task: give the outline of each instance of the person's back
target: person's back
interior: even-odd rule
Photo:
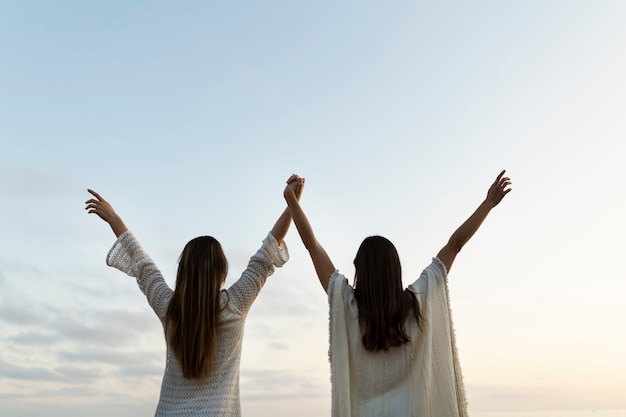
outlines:
[[[200,378],[185,378],[178,360],[168,342],[166,367],[161,388],[161,393],[156,415],[189,415],[200,410],[206,415],[237,416],[241,414],[239,387],[239,373],[245,322],[248,311],[268,276],[273,272],[273,266],[282,266],[288,257],[285,247],[278,244],[270,233],[259,251],[251,258],[247,268],[239,279],[229,288],[219,292],[218,323],[215,353],[208,375]]]
[[[239,369],[244,328],[246,315],[268,276],[272,274],[275,266],[281,266],[288,260],[288,254],[284,245],[278,243],[271,233],[264,240],[262,246],[250,260],[247,267],[240,277],[230,288],[219,292],[218,321],[215,354],[208,372],[205,376],[190,378],[184,376],[179,357],[174,352],[171,340],[167,338],[166,364],[156,416],[240,416],[239,383]],[[175,292],[170,289],[156,265],[144,251],[132,233],[127,231],[121,234],[107,256],[107,264],[135,277],[140,288],[145,295],[150,305],[163,324],[167,335],[167,313],[171,306]],[[192,343],[197,342],[190,337],[181,343]]]
[[[219,320],[217,344],[215,357],[209,374],[201,378],[185,378],[178,360],[168,344],[166,355],[166,363],[156,415],[171,415],[176,412],[189,413],[195,410],[202,410],[210,415],[224,415],[226,409],[230,415],[237,416],[241,415],[239,396],[239,370],[245,321],[245,315],[238,311],[229,300],[226,290],[220,296],[220,300],[224,307],[219,314]]]
[[[333,388],[333,416],[391,417],[414,416],[424,417],[453,416],[465,415],[466,409],[464,388],[456,354],[455,341],[447,299],[447,289],[445,267],[436,258],[409,288],[409,292],[418,300],[422,318],[420,327],[414,317],[408,317],[403,327],[409,339],[406,343],[383,350],[374,351],[366,349],[363,343],[362,325],[359,321],[359,308],[354,296],[354,290],[343,275],[336,273],[331,277],[329,285],[330,323],[330,357]]]

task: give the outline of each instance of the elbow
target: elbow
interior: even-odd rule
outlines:
[[[304,245],[308,252],[312,255],[318,253],[324,249],[322,247],[316,239],[312,240],[307,242],[304,242]]]
[[[449,250],[455,254],[458,254],[461,250],[466,242],[460,239],[457,239],[451,238],[448,243],[447,246]]]
[[[304,245],[306,249],[309,253],[314,253],[319,246],[320,245],[316,243],[318,242],[304,242]]]

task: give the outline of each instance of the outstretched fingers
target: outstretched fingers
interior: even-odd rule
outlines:
[[[512,190],[512,188],[510,188],[511,182],[509,179],[505,179],[507,180],[501,182],[501,189],[503,190],[504,194],[506,194]]]
[[[91,189],[87,189],[87,191],[99,200],[104,200],[98,193]]]
[[[493,184],[494,186],[497,185],[503,188],[511,184],[511,180],[510,177],[504,177],[506,170],[502,170],[497,177]]]
[[[508,177],[502,177],[505,171],[503,170],[499,176],[499,178],[498,183],[500,187],[504,192],[504,194],[505,194],[511,191],[511,188],[506,189],[512,184],[511,179]]]
[[[117,215],[110,203],[109,203],[96,192],[88,188],[88,192],[95,197],[90,199],[85,202],[86,205],[85,210],[90,214],[95,214],[110,225],[115,235],[118,237],[126,231],[128,230],[121,218]]]
[[[87,189],[88,192],[93,195],[97,199],[90,199],[85,202],[86,206],[85,208],[89,213],[93,213],[98,209],[100,205],[99,203],[104,200],[98,193],[90,189]]]
[[[86,211],[91,214],[96,212],[97,208],[95,204],[89,201],[86,202],[87,206],[85,208]]]
[[[90,189],[86,190],[95,197],[90,199],[85,202],[86,206],[85,209],[88,213],[97,215],[109,223],[115,217],[115,213],[111,205],[100,195],[96,192]]]
[[[509,177],[505,177],[504,175],[506,171],[502,170],[499,174],[489,190],[487,199],[491,202],[492,206],[497,205],[504,197],[507,194],[513,189],[509,187],[511,184],[511,180]]]
[[[86,206],[85,209],[90,213],[95,213],[97,209],[101,207],[101,203],[106,201],[96,192],[90,189],[86,190],[95,197],[97,198],[93,199],[90,199],[85,202]]]

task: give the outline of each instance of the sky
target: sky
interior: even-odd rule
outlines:
[[[105,255],[116,239],[104,221],[83,211],[89,187],[99,192],[113,205],[173,286],[178,256],[188,239],[209,233],[221,241],[231,266],[226,285],[233,284],[285,206],[282,190],[292,172],[307,178],[302,203],[319,239],[340,271],[353,278],[352,259],[363,237],[376,234],[388,237],[399,250],[406,285],[410,284],[482,200],[499,171],[506,168],[514,187],[458,256],[449,276],[451,302],[470,413],[626,408],[626,279],[621,261],[626,250],[626,192],[620,178],[626,152],[626,2],[616,0],[440,1],[271,1],[257,2],[161,1],[26,1],[0,1],[0,408],[6,416],[153,416],[164,366],[165,346],[161,327],[133,279],[105,265]],[[244,416],[329,416],[328,308],[307,253],[293,227],[286,238],[291,260],[270,278],[248,315],[241,364],[241,399]]]

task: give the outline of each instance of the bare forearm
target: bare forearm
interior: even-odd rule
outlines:
[[[293,194],[286,197],[289,208],[292,217],[302,241],[310,255],[320,282],[320,283],[327,293],[330,278],[335,270],[334,265],[323,247],[319,243],[308,220],[296,197]]]
[[[474,212],[450,237],[449,244],[457,250],[457,253],[463,247],[476,232],[479,228],[493,207],[491,203],[485,200],[478,207]]]
[[[447,271],[449,271],[458,253],[462,248],[476,232],[492,209],[499,204],[503,197],[512,190],[508,188],[511,183],[509,177],[502,177],[506,171],[502,170],[494,182],[490,187],[487,194],[487,198],[482,202],[474,212],[452,235],[447,243],[439,252],[437,256],[442,263],[446,266]]]
[[[273,227],[271,231],[272,234],[279,244],[282,243],[291,223],[291,215],[289,209],[290,208],[286,208],[280,216]]]
[[[502,170],[487,192],[487,196],[474,212],[454,233],[451,237],[449,244],[453,245],[459,251],[475,233],[481,225],[489,213],[511,190],[509,186],[511,183],[509,177],[502,177],[506,171]]]
[[[301,239],[307,250],[311,251],[311,249],[317,245],[317,238],[316,238],[311,225],[309,221],[295,196],[293,197],[287,198],[288,207]]]
[[[124,232],[129,231],[127,227],[119,216],[116,216],[109,221],[108,222],[116,237],[117,237],[121,236]]]

